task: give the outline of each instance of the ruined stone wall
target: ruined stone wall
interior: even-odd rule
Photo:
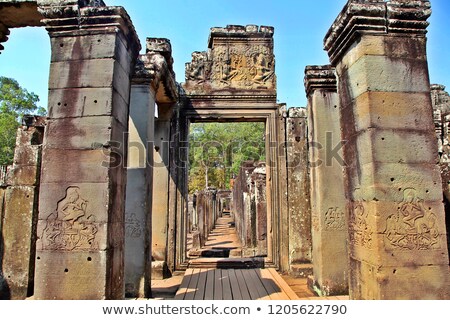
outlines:
[[[298,264],[310,263],[312,253],[311,220],[310,189],[308,158],[307,116],[306,109],[302,108],[289,108],[286,113],[285,123],[286,141],[286,163],[287,197],[289,216],[289,260],[291,267],[291,272],[293,272],[292,266]],[[299,276],[305,276],[305,270],[303,269],[303,274],[296,274]]]
[[[266,187],[266,168],[265,163],[259,163],[251,161],[247,161],[241,165],[240,172],[233,185],[233,200],[232,211],[235,221],[236,231],[243,247],[243,256],[263,256],[267,255],[267,210]]]
[[[444,194],[444,198],[445,216],[447,236],[447,246],[450,251],[450,237],[448,236],[450,233],[450,141],[450,96],[443,85],[437,85],[435,84],[431,86],[431,94],[433,109],[435,129],[438,142],[438,148],[442,181],[442,187]]]
[[[0,281],[0,297],[21,300],[33,294],[34,286],[34,277],[36,242],[36,227],[38,215],[38,203],[42,145],[43,139],[45,118],[40,117],[24,116],[24,126],[20,127],[17,132],[16,145],[13,164],[9,166],[7,172],[3,170],[0,190],[1,211],[0,218],[0,254],[1,258],[0,267],[0,277],[4,277]]]

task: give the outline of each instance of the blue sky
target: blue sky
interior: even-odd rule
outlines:
[[[206,50],[210,27],[223,27],[228,24],[243,25],[251,24],[275,26],[275,40],[276,71],[278,80],[278,101],[287,103],[289,107],[307,105],[303,85],[304,69],[306,65],[327,64],[329,59],[323,48],[323,39],[327,31],[345,4],[346,0],[177,0],[165,1],[143,0],[104,0],[109,5],[125,7],[133,21],[143,45],[146,37],[157,37],[170,38],[172,45],[177,82],[184,82],[184,65],[191,60],[191,52]],[[44,28],[13,29],[8,42],[4,43],[5,49],[0,55],[0,75],[15,78],[24,87],[40,96],[42,106],[47,107],[47,89],[50,55],[50,45],[48,36]],[[431,82],[447,85],[450,89],[450,39],[448,35],[450,28],[450,0],[431,0],[433,10],[428,35],[428,54]]]

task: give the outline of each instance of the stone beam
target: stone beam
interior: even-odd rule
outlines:
[[[126,164],[127,142],[123,136],[128,130],[128,120],[131,74],[140,49],[139,41],[128,14],[122,7],[83,7],[78,5],[63,7],[46,0],[48,5],[38,8],[45,17],[44,22],[51,38],[51,60],[49,86],[49,118],[43,146],[38,231],[35,283],[35,298],[40,299],[120,299],[124,297],[124,244]]]
[[[349,205],[350,297],[354,299],[449,299],[450,293],[445,218],[437,146],[434,128],[426,52],[426,35],[427,19],[431,13],[429,1],[350,1],[327,34],[325,46],[338,77],[342,134],[346,143],[343,150],[345,164],[345,190]]]
[[[348,266],[347,251],[347,227],[346,210],[347,204],[344,191],[342,153],[339,148],[341,141],[339,106],[339,98],[337,92],[335,71],[332,66],[307,66],[305,72],[305,87],[308,94],[308,115],[310,154],[311,208],[313,277],[310,282],[310,286],[322,296],[348,294],[348,277],[347,270]],[[337,150],[336,154],[332,154],[331,150]]]

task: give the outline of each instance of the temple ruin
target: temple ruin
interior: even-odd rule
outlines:
[[[0,299],[123,299],[127,297],[152,297],[152,282],[192,268],[254,269],[266,276],[273,271],[307,279],[310,289],[320,296],[347,295],[352,299],[450,299],[449,245],[450,197],[450,148],[449,144],[450,98],[443,85],[430,84],[426,51],[426,34],[432,5],[426,0],[349,0],[323,39],[331,64],[308,66],[298,72],[304,81],[308,104],[304,109],[278,103],[274,48],[275,29],[269,26],[235,25],[211,28],[207,49],[192,53],[192,61],[186,63],[185,83],[176,83],[170,39],[146,37],[142,55],[140,39],[125,8],[108,6],[101,0],[0,0],[0,42],[7,42],[10,28],[39,26],[47,29],[51,42],[48,117],[26,116],[18,131],[13,165],[0,170]],[[244,162],[231,190],[206,189],[190,195],[188,189],[189,124],[201,122],[259,122],[265,125],[265,162]],[[209,235],[218,226],[233,226],[240,249],[208,246]],[[224,259],[208,260],[209,255]]]

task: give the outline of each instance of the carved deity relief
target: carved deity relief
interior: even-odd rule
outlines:
[[[125,224],[125,236],[128,238],[139,238],[143,236],[144,232],[142,226],[142,221],[138,220],[135,213],[131,213],[126,215]]]
[[[326,230],[332,230],[341,231],[345,230],[346,225],[345,220],[345,216],[344,212],[337,207],[335,208],[329,208],[325,215],[325,224]]]
[[[95,249],[97,245],[95,239],[98,230],[95,224],[94,216],[88,212],[88,201],[82,198],[78,187],[69,187],[66,191],[66,196],[58,202],[56,212],[51,213],[48,217],[46,227],[43,232],[42,239],[43,249],[52,250],[81,251]]]
[[[349,226],[350,232],[350,242],[356,246],[364,247],[369,249],[372,248],[373,237],[373,233],[372,229],[368,223],[368,212],[366,211],[362,201],[355,201],[353,204],[353,211],[350,217],[350,222]]]
[[[264,88],[274,87],[275,77],[274,71],[275,67],[274,57],[270,48],[262,45],[250,45],[232,44],[230,45],[216,45],[209,53],[203,52],[194,52],[192,56],[192,62],[186,65],[186,80],[200,84],[209,81],[213,87],[223,88],[228,87],[236,87],[246,89]]]
[[[192,62],[187,64],[186,65],[186,80],[195,81],[199,83],[203,83],[204,81],[209,80],[211,71],[211,62],[208,56],[208,52],[194,52],[192,55]]]
[[[440,249],[439,237],[439,233],[436,222],[437,219],[435,214],[424,206],[423,200],[418,198],[416,190],[412,188],[404,189],[404,194],[403,201],[399,204],[397,212],[389,216],[387,219],[385,234],[385,241],[395,249],[404,250],[421,250]]]

